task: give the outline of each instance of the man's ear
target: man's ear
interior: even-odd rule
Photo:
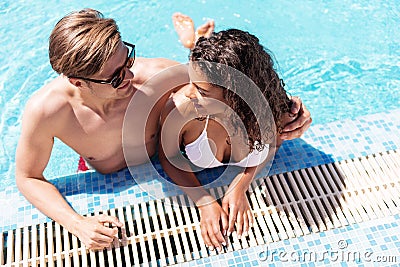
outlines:
[[[69,82],[73,85],[77,87],[81,87],[82,85],[82,83],[80,79],[74,78],[68,78]]]

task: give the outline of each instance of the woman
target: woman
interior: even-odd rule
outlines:
[[[225,236],[232,234],[236,223],[236,231],[239,239],[243,233],[246,235],[254,220],[246,196],[246,192],[255,175],[270,161],[282,142],[279,133],[284,126],[295,118],[290,113],[291,102],[283,88],[283,84],[275,70],[272,58],[259,42],[257,37],[241,30],[232,29],[212,34],[209,38],[200,37],[190,54],[189,74],[191,82],[185,86],[168,101],[162,115],[159,155],[162,166],[171,179],[185,191],[200,210],[202,235],[205,244],[211,249],[216,248],[220,250],[225,243]],[[221,206],[201,185],[194,172],[206,168],[218,167],[225,165],[232,165],[243,167],[242,171],[234,178],[223,198]],[[182,156],[182,152],[186,153],[186,158]]]

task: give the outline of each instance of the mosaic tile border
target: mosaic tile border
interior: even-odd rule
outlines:
[[[389,112],[369,115],[350,120],[339,121],[322,125],[314,125],[304,134],[303,138],[285,142],[279,151],[268,174],[274,174],[328,163],[394,149],[400,148],[400,109]],[[102,175],[96,172],[88,172],[55,178],[50,180],[60,191],[71,205],[78,213],[83,214],[104,210],[150,200],[154,196],[161,198],[181,194],[180,190],[158,179],[158,173],[164,174],[158,161],[135,167],[132,171],[132,175],[127,168],[117,173]],[[50,220],[24,199],[15,186],[0,192],[0,232],[25,226],[49,221]],[[222,172],[221,168],[204,172],[200,176],[203,183],[211,180]],[[137,177],[148,177],[145,185],[136,183]],[[152,189],[147,191],[141,190],[144,186]],[[262,176],[268,173],[261,173]]]
[[[369,221],[356,224],[341,228],[313,234],[302,237],[289,239],[271,243],[267,245],[259,246],[200,259],[181,264],[182,267],[189,266],[210,267],[222,266],[220,267],[230,266],[244,267],[257,266],[268,266],[272,267],[291,266],[391,266],[399,266],[400,262],[400,238],[398,234],[400,231],[400,215],[395,215],[382,219]]]

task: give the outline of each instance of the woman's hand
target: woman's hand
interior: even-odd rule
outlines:
[[[222,248],[221,245],[226,246],[225,235],[226,231],[228,227],[228,216],[217,202],[213,201],[214,202],[199,207],[200,215],[201,219],[200,224],[202,237],[207,247],[211,250],[213,250],[215,246],[219,252]]]
[[[222,207],[225,212],[229,215],[229,223],[227,235],[229,236],[234,230],[235,223],[236,221],[236,230],[238,238],[240,239],[243,232],[246,237],[250,226],[252,227],[254,220],[253,214],[252,213],[245,193],[248,189],[243,189],[241,186],[236,184],[237,186],[229,187],[228,191],[223,199],[222,203]]]
[[[285,140],[290,140],[301,137],[306,130],[311,126],[312,120],[310,113],[304,105],[299,97],[292,97],[292,105],[290,113],[290,116],[297,118],[285,126],[280,134],[280,139]]]

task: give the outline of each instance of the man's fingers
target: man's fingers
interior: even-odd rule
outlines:
[[[296,96],[294,96],[290,99],[292,100],[292,104],[290,112],[293,114],[297,114],[300,110],[302,105],[302,102],[300,98]]]
[[[93,239],[97,238],[99,240],[106,240],[103,238],[104,236],[112,239],[118,234],[118,229],[116,228],[112,228],[104,226],[102,223],[98,223],[100,224],[96,224],[93,229],[96,234],[99,234],[99,236],[93,237],[91,238]]]
[[[101,223],[108,223],[106,222],[113,224],[118,227],[122,227],[123,225],[123,223],[119,221],[116,217],[110,216],[104,214],[99,216],[98,217],[98,221]]]
[[[285,127],[280,136],[282,140],[291,140],[302,136],[302,135],[310,126],[312,122],[312,117],[304,118],[299,117],[295,122],[297,122],[294,124],[292,123]]]

